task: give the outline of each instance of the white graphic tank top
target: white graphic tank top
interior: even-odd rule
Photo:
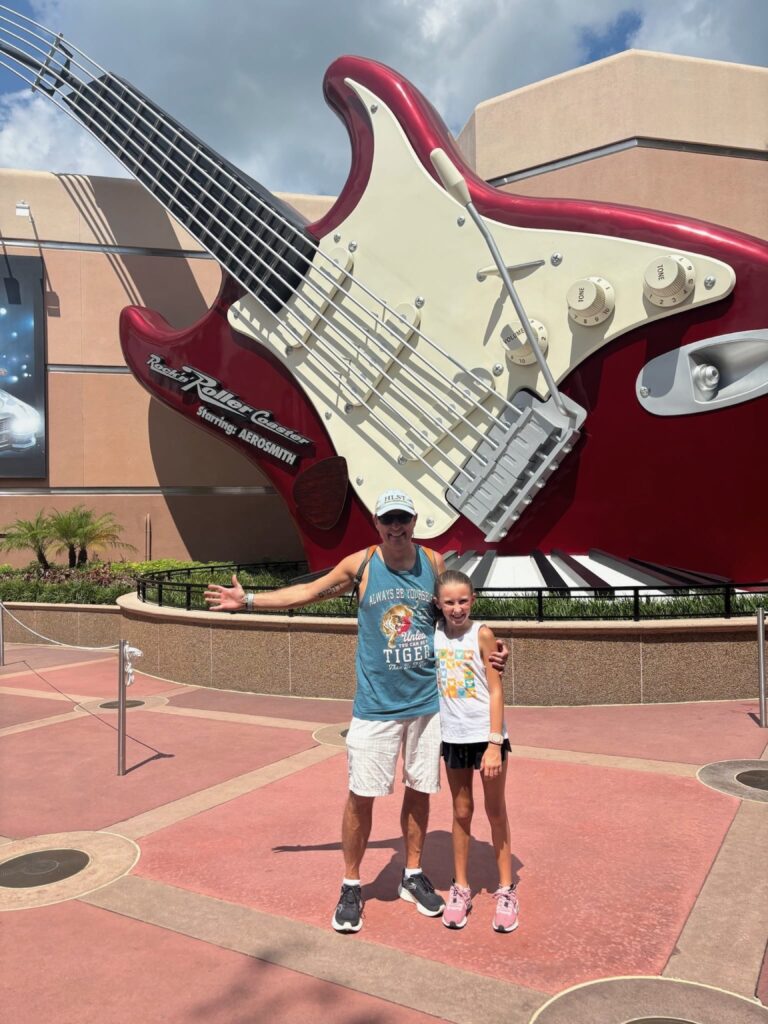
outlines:
[[[490,730],[490,698],[485,669],[479,643],[479,632],[483,624],[476,621],[462,637],[454,639],[447,637],[442,621],[435,630],[435,653],[440,706],[441,735],[444,741],[454,743],[487,742]],[[502,734],[507,735],[505,725]]]

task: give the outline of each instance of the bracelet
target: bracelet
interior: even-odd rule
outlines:
[[[253,611],[254,599],[254,592],[249,591],[245,593],[245,607],[246,611],[251,612]]]

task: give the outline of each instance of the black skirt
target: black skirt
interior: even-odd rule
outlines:
[[[444,741],[441,745],[441,754],[448,769],[480,769],[483,756],[488,746],[488,741],[471,743],[453,743]],[[506,759],[507,753],[511,751],[510,739],[506,738],[501,746],[501,756],[502,764]]]

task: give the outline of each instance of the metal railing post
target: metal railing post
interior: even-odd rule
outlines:
[[[4,606],[2,601],[0,601],[0,667],[5,666],[4,655]]]
[[[126,653],[127,641],[122,639],[119,641],[118,658],[118,683],[119,687],[118,698],[118,776],[124,776],[126,772]]]
[[[761,728],[768,728],[768,717],[766,705],[766,678],[765,655],[765,609],[761,605],[757,611],[758,666],[759,694],[759,723]]]

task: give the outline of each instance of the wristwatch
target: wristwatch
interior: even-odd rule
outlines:
[[[254,592],[248,590],[245,594],[245,608],[247,612],[253,612]]]
[[[501,733],[491,732],[489,735],[488,742],[499,746],[503,745],[505,737]]]

